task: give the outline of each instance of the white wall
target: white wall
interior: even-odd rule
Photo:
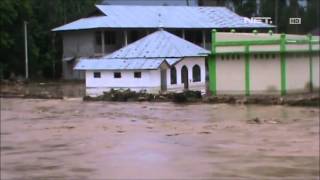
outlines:
[[[250,72],[251,94],[263,93],[264,94],[279,94],[281,89],[281,72],[279,55],[277,54],[275,59],[270,59],[272,58],[266,59],[261,59],[260,57],[256,59],[253,57],[251,57],[250,62]]]
[[[220,56],[217,57],[216,66],[217,77],[216,78],[217,82],[216,87],[217,85],[217,94],[243,94],[245,89],[245,64],[243,58],[243,56],[240,56],[240,59],[230,59],[230,57],[227,61],[226,59],[222,60]]]
[[[271,56],[262,58],[259,55],[256,59],[252,54],[250,58],[250,94],[280,94],[281,88],[281,74],[280,57],[278,53],[273,60]],[[217,81],[217,94],[245,94],[245,61],[243,55],[240,59],[228,60],[222,60],[220,56],[218,56],[216,65],[217,75],[216,79]],[[286,58],[287,93],[308,92],[309,90],[307,85],[310,83],[309,58],[308,54],[294,53],[290,53]],[[319,56],[313,55],[313,83],[315,88],[319,88],[319,71],[320,63]]]
[[[94,96],[103,94],[104,91],[109,91],[111,88],[116,89],[128,89],[136,91],[145,90],[150,93],[158,93],[160,90],[160,69],[156,70],[141,70],[136,72],[141,72],[141,78],[134,78],[134,71],[97,71],[86,71],[86,91],[87,95]],[[101,72],[101,78],[94,78],[93,75],[94,72]],[[114,78],[114,72],[121,72],[121,78]]]
[[[181,70],[184,65],[187,67],[188,71],[189,85],[189,89],[192,90],[196,90],[205,93],[205,74],[206,76],[205,67],[205,58],[203,57],[188,57],[183,59],[175,65],[176,70],[177,74],[177,84],[171,84],[171,80],[170,69],[167,69],[167,90],[169,91],[176,92],[180,92],[184,90],[184,85],[181,81]],[[194,65],[198,65],[200,66],[201,80],[200,82],[193,82],[193,80],[192,69]]]
[[[310,83],[309,62],[309,57],[305,55],[308,55],[306,54],[302,54],[297,57],[296,54],[289,54],[287,57],[287,86],[288,92],[307,92],[308,90],[308,84]]]
[[[320,63],[319,52],[317,56],[314,55],[313,57],[313,61],[312,59],[313,63],[313,84],[315,88],[319,88],[320,74],[319,70],[320,66]]]

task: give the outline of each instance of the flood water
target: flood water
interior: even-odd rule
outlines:
[[[1,179],[151,179],[198,179],[202,178],[213,179],[319,179],[319,110],[315,108],[276,106],[249,106],[218,104],[220,105],[202,104],[179,105],[171,103],[147,103],[84,102],[80,99],[50,100],[20,99],[1,99]],[[258,124],[253,121],[247,121],[259,117]]]

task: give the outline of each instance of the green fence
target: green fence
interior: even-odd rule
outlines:
[[[312,49],[312,44],[319,44],[319,40],[314,40],[311,35],[307,35],[305,39],[288,39],[285,34],[281,34],[279,38],[272,37],[272,31],[269,31],[270,37],[269,39],[240,40],[233,40],[221,41],[217,40],[217,31],[212,29],[211,40],[211,53],[209,57],[208,65],[209,69],[209,88],[212,94],[213,95],[217,95],[217,76],[216,65],[217,55],[224,54],[232,54],[235,52],[217,52],[217,47],[243,46],[244,48],[243,55],[244,53],[245,67],[245,85],[244,83],[245,91],[245,95],[250,96],[250,58],[252,53],[280,53],[280,57],[281,85],[281,95],[286,95],[287,91],[286,82],[287,78],[286,61],[286,54],[290,52],[307,52],[309,55],[310,89],[313,90],[312,69],[313,66],[312,53],[319,50]],[[250,47],[256,45],[277,45],[280,47],[280,51],[260,51],[262,52],[254,51],[250,51]],[[307,50],[287,50],[287,44],[302,45],[309,45]],[[254,29],[253,33],[257,34],[258,32]],[[233,29],[232,32],[236,32]]]

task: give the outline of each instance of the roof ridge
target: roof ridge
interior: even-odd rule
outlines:
[[[182,54],[176,45],[176,43],[177,42],[173,41],[172,45],[176,50],[176,52],[177,50],[179,54],[182,55]],[[169,33],[167,34],[176,38],[180,38],[179,39],[181,38],[177,36],[166,31],[164,32]]]
[[[123,58],[149,58],[153,57],[155,58],[180,57],[201,56],[205,56],[202,54],[208,54],[209,51],[180,37],[168,32],[164,30],[158,30],[118,50],[110,54],[102,57],[105,58],[114,58],[118,59]]]

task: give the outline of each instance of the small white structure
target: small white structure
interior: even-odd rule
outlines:
[[[159,30],[113,53],[101,58],[82,58],[74,69],[86,71],[85,75],[86,83],[86,95],[91,96],[96,96],[104,94],[102,93],[114,89],[129,89],[135,91],[145,91],[149,93],[156,93],[168,91],[172,91],[179,92],[185,89],[196,90],[200,91],[204,93],[206,88],[205,83],[206,72],[205,67],[205,58],[210,52],[198,46],[165,31]]]

